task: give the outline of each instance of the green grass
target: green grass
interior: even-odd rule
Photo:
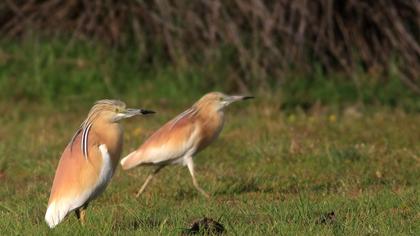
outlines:
[[[116,49],[109,50],[92,43],[63,44],[61,41],[29,41],[0,44],[0,190],[0,235],[38,235],[55,234],[74,235],[99,234],[178,235],[195,219],[206,216],[217,220],[225,226],[230,235],[420,235],[420,230],[420,128],[419,99],[393,80],[383,86],[373,80],[356,85],[339,77],[316,72],[312,75],[292,75],[279,87],[273,86],[269,92],[263,88],[255,89],[256,100],[234,105],[227,110],[227,122],[220,138],[212,145],[196,157],[198,180],[204,189],[213,195],[210,201],[202,198],[193,187],[186,167],[169,167],[162,170],[138,200],[133,196],[152,169],[145,167],[126,172],[118,169],[105,193],[89,206],[87,226],[81,226],[72,214],[54,230],[49,229],[43,219],[55,169],[61,153],[95,100],[106,98],[120,98],[130,106],[149,108],[158,112],[155,116],[136,118],[125,121],[125,154],[136,148],[155,130],[166,121],[185,109],[204,93],[213,90],[232,91],[230,85],[226,85],[223,68],[212,65],[207,68],[172,68],[168,66],[153,68],[137,64],[138,58],[135,52],[122,52]],[[324,215],[333,211],[337,220],[323,224],[318,222]]]
[[[420,145],[420,114],[408,114],[400,110],[383,108],[373,112],[361,112],[356,116],[346,112],[309,114],[298,112],[287,114],[282,113],[271,99],[263,97],[241,104],[236,104],[229,108],[226,125],[221,137],[212,145],[196,157],[198,179],[204,189],[213,194],[211,200],[206,200],[194,190],[186,167],[169,167],[161,171],[140,199],[135,199],[134,195],[151,169],[146,167],[127,172],[118,169],[105,193],[89,206],[87,226],[80,226],[73,214],[53,230],[49,229],[43,219],[54,172],[61,152],[88,110],[74,105],[53,108],[21,104],[16,107],[2,106],[0,155],[1,184],[0,193],[0,228],[3,235],[17,234],[26,235],[64,234],[68,235],[103,234],[180,234],[194,219],[206,216],[220,221],[231,235],[305,235],[309,234],[326,235],[364,235],[369,234],[386,235],[407,234],[416,235],[420,233],[419,165]],[[146,103],[159,112],[154,116],[132,119],[125,122],[125,154],[132,150],[165,121],[184,109],[189,103],[170,108],[165,108],[152,100],[128,105],[141,106]],[[332,211],[336,214],[336,221],[323,224],[317,223],[323,215]]]

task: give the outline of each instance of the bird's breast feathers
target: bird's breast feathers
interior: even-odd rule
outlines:
[[[111,179],[115,169],[112,162],[110,154],[108,151],[107,147],[104,143],[99,146],[100,153],[101,151],[102,160],[102,164],[97,182],[95,185],[91,198],[94,198],[102,192],[103,192]]]
[[[219,135],[222,129],[224,124],[224,120],[222,115],[222,117],[217,117],[210,120],[205,121],[200,127],[198,143],[197,148],[197,152],[200,151],[206,147],[214,141]]]

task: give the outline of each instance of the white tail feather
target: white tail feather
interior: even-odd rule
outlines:
[[[62,221],[69,211],[69,208],[65,206],[62,204],[56,204],[56,202],[52,202],[48,207],[45,217],[45,221],[46,221],[50,228],[53,228]]]

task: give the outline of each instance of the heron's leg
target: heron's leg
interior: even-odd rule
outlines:
[[[82,225],[85,225],[86,221],[86,208],[83,207],[80,211],[80,221]]]
[[[76,209],[75,212],[77,219],[80,220],[80,210],[78,209]]]
[[[196,189],[203,195],[207,198],[210,198],[210,196],[201,188],[196,180],[195,175],[194,168],[194,164],[191,156],[186,158],[186,163],[192,178],[193,184]]]
[[[86,211],[87,205],[80,207],[79,209],[75,210],[76,216],[82,225],[85,225],[86,219]]]
[[[138,192],[137,191],[136,198],[137,198],[143,193],[146,187],[154,176],[155,175],[165,166],[163,165],[158,166],[150,175],[149,175],[144,183]]]

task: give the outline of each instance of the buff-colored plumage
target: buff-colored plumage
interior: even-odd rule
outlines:
[[[158,172],[165,166],[169,164],[181,164],[187,166],[193,179],[193,183],[199,192],[208,197],[208,194],[200,188],[195,178],[193,156],[211,143],[220,133],[223,127],[224,121],[224,108],[232,102],[252,98],[248,96],[228,96],[218,92],[212,92],[204,96],[190,108],[167,123],[158,130],[149,138],[136,150],[121,160],[122,168],[126,170],[140,165],[153,165],[157,166],[154,172],[149,176],[136,196],[138,196],[142,193],[149,182],[157,172]]]
[[[62,221],[67,214],[72,211],[76,211],[78,218],[84,216],[84,210],[90,201],[97,197],[106,187],[110,180],[119,161],[121,154],[123,142],[123,131],[118,121],[136,115],[150,113],[150,111],[138,109],[126,109],[123,102],[115,100],[100,100],[92,108],[88,116],[65,149],[61,157],[57,168],[52,187],[45,219],[49,226],[52,228]]]

